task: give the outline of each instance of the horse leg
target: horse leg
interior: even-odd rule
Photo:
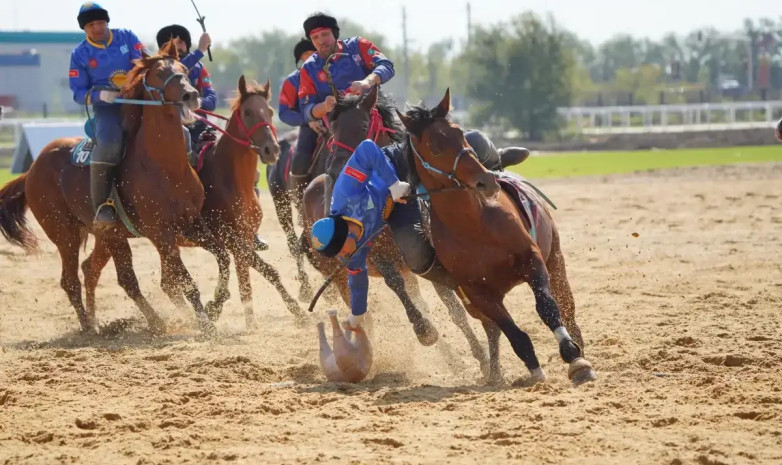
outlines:
[[[79,264],[80,228],[75,225],[65,230],[60,226],[62,234],[55,236],[47,234],[57,247],[60,254],[62,265],[61,278],[60,285],[66,293],[71,304],[74,308],[78,317],[82,332],[87,333],[96,333],[95,321],[89,318],[83,303],[81,293],[81,285],[78,274]],[[40,222],[44,224],[46,220]]]
[[[467,340],[473,357],[479,362],[481,371],[484,377],[488,380],[494,379],[500,373],[492,371],[492,366],[496,365],[499,371],[498,352],[495,357],[487,358],[486,352],[474,333],[468,322],[467,313],[460,303],[453,291],[446,287],[436,283],[432,282],[434,289],[448,310],[451,320],[461,331]]]
[[[563,322],[568,331],[575,342],[580,345],[582,349],[585,347],[581,331],[575,319],[575,308],[574,297],[567,277],[564,257],[558,246],[555,246],[547,262],[546,267],[550,276],[551,293],[559,306]]]
[[[252,250],[246,242],[240,246],[233,240],[229,246],[234,257],[241,302],[244,310],[245,322],[247,330],[252,331],[258,328],[258,324],[253,312],[252,289],[249,272],[250,260],[248,256],[248,251]]]
[[[465,295],[471,306],[474,314],[483,315],[482,321],[487,318],[495,323],[510,342],[515,353],[524,363],[530,373],[529,377],[516,383],[517,385],[528,386],[545,381],[546,378],[535,353],[531,339],[528,334],[520,329],[515,323],[502,302],[502,295],[484,286],[473,286],[462,286]],[[493,350],[499,351],[492,328],[484,325],[489,341],[490,358]]]
[[[435,327],[421,313],[412,301],[405,289],[405,282],[401,274],[391,262],[382,258],[376,254],[372,254],[368,257],[383,277],[387,286],[395,293],[402,303],[408,318],[420,343],[425,346],[431,346],[436,342],[439,336]]]
[[[192,306],[202,330],[207,335],[215,335],[216,329],[200,301],[200,292],[195,282],[183,263],[173,232],[154,238],[150,237],[161,258],[161,267],[162,271],[161,282],[172,283],[171,293],[183,294]]]
[[[530,259],[522,262],[531,264],[530,275],[525,277],[533,291],[536,302],[536,309],[541,319],[555,335],[559,345],[559,351],[562,359],[570,365],[568,376],[575,386],[596,379],[596,375],[592,369],[591,365],[583,356],[583,349],[573,341],[562,321],[559,306],[552,295],[548,272],[539,251],[532,251]]]
[[[309,279],[304,269],[304,254],[294,228],[292,217],[292,212],[290,194],[277,186],[272,191],[272,198],[280,224],[286,236],[288,248],[291,254],[296,260],[297,273],[300,284],[299,295],[299,300],[304,301],[308,301],[312,298],[313,294]]]
[[[288,309],[294,316],[298,322],[302,322],[306,321],[306,316],[295,299],[291,296],[282,284],[279,274],[276,269],[267,263],[253,251],[248,253],[249,262],[250,266],[256,270],[276,288],[286,305]]]
[[[214,293],[214,300],[207,303],[205,310],[212,321],[216,321],[219,317],[222,311],[223,304],[230,298],[230,293],[228,289],[230,274],[230,257],[225,246],[208,227],[206,223],[202,218],[198,218],[188,230],[183,233],[187,239],[191,240],[200,247],[214,255],[217,260],[219,277],[217,286]]]
[[[168,296],[171,301],[179,310],[187,310],[187,302],[184,297],[181,289],[174,279],[174,273],[168,269],[165,262],[161,261],[161,277],[160,286],[163,292]]]
[[[488,383],[494,385],[501,385],[504,381],[502,374],[501,366],[499,362],[499,339],[501,332],[500,328],[491,320],[482,320],[482,325],[486,334],[489,348],[489,374],[487,378]]]
[[[111,257],[111,253],[102,234],[95,235],[95,244],[92,253],[83,261],[81,266],[84,277],[84,284],[86,291],[86,312],[88,321],[97,323],[95,315],[95,293],[101,273]]]
[[[132,259],[132,253],[127,240],[123,239],[117,239],[112,241],[111,246],[111,255],[114,261],[118,283],[126,293],[136,304],[139,309],[146,319],[150,330],[154,334],[159,335],[165,333],[165,323],[162,319],[153,309],[141,292],[133,266]]]

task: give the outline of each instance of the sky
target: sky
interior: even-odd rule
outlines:
[[[233,39],[279,28],[290,33],[302,32],[302,22],[313,11],[324,11],[341,18],[346,17],[382,34],[394,47],[402,44],[402,8],[406,7],[409,47],[413,50],[425,50],[432,43],[453,37],[457,45],[467,38],[467,0],[343,0],[333,1],[311,0],[196,0],[196,4],[206,19],[206,25],[214,44],[224,44]],[[635,36],[658,39],[670,31],[683,34],[701,27],[714,27],[720,30],[731,31],[741,30],[744,18],[781,17],[782,9],[772,0],[479,0],[470,2],[472,25],[489,25],[499,23],[513,15],[528,10],[542,14],[551,13],[561,25],[593,43],[597,44],[619,33],[629,33]],[[153,43],[158,28],[171,23],[182,24],[190,30],[195,42],[200,29],[190,0],[98,0],[112,18],[111,26],[131,28],[144,42]],[[79,31],[76,16],[82,0],[0,0],[0,31],[34,30],[39,31]]]

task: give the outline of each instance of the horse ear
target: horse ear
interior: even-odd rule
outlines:
[[[270,85],[270,80],[267,76],[267,80],[264,87],[265,87],[265,96],[266,100],[270,100],[272,95]]]
[[[450,111],[451,104],[450,93],[450,88],[447,88],[444,97],[432,113],[434,117],[445,118]]]
[[[360,106],[365,112],[369,113],[375,106],[377,102],[378,98],[378,86],[373,86],[369,93],[364,97],[360,104]]]
[[[408,132],[412,133],[412,127],[411,129],[412,123],[411,118],[405,115],[397,109],[395,107],[395,111],[398,117]]]
[[[238,86],[239,92],[241,97],[244,97],[247,93],[247,89],[245,77],[243,74],[239,77]]]

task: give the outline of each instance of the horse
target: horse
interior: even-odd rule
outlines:
[[[249,275],[249,266],[257,270],[278,290],[291,313],[301,320],[304,316],[297,302],[288,293],[281,281],[277,270],[260,258],[253,249],[253,235],[262,222],[262,212],[255,195],[253,188],[258,159],[265,164],[275,163],[280,149],[276,141],[276,131],[270,121],[274,112],[267,102],[270,98],[269,81],[264,85],[248,86],[243,75],[238,80],[238,98],[233,102],[231,118],[200,110],[196,112],[212,115],[227,120],[226,130],[214,126],[226,134],[215,143],[205,147],[198,175],[204,187],[205,197],[201,214],[209,229],[234,255],[241,299],[245,313],[246,326],[251,330],[257,327],[252,304],[252,291]],[[219,310],[212,308],[215,304],[209,303],[206,310],[214,320]],[[186,241],[179,241],[180,246],[193,245]],[[213,124],[204,118],[198,117],[209,124]]]
[[[220,275],[212,309],[216,309],[227,299],[230,259],[227,250],[211,233],[200,215],[204,199],[204,188],[187,160],[182,124],[193,121],[193,111],[200,106],[200,93],[189,83],[185,66],[178,62],[176,49],[172,41],[155,56],[143,55],[128,74],[120,93],[124,99],[149,102],[145,105],[123,105],[123,125],[127,134],[127,149],[119,167],[116,192],[130,223],[156,247],[161,259],[161,288],[176,303],[181,302],[183,294],[193,307],[202,330],[208,335],[214,332],[212,319],[201,303],[199,290],[182,261],[177,244],[177,237],[184,237],[209,251],[217,257]],[[72,165],[70,156],[80,138],[62,138],[48,144],[25,174],[6,184],[0,191],[0,231],[11,243],[30,249],[35,248],[36,240],[26,221],[25,210],[29,208],[49,238],[57,247],[62,261],[61,284],[77,314],[83,332],[90,333],[96,330],[94,290],[101,270],[110,258],[114,259],[119,284],[137,305],[154,333],[165,332],[165,325],[141,293],[132,265],[132,255],[127,239],[133,235],[123,226],[98,231],[92,227],[93,212],[90,200],[89,168]],[[93,252],[83,265],[87,290],[87,307],[83,304],[78,273],[79,249],[90,233],[96,237]]]
[[[568,281],[558,231],[550,213],[537,191],[527,197],[531,214],[522,214],[524,202],[514,200],[512,191],[500,186],[501,177],[483,167],[466,141],[461,129],[449,121],[450,93],[448,89],[439,104],[433,111],[421,106],[397,114],[408,133],[405,149],[409,167],[411,185],[421,184],[429,192],[433,241],[437,256],[452,275],[469,313],[482,322],[488,338],[492,373],[500,370],[498,359],[500,330],[508,338],[515,352],[532,374],[518,384],[529,385],[545,380],[530,337],[516,325],[503,303],[504,296],[517,285],[527,282],[533,290],[538,314],[557,337],[561,357],[569,366],[568,376],[575,386],[596,379],[592,366],[583,356],[583,339],[575,318],[574,298]]]
[[[299,299],[303,301],[312,299],[312,290],[307,273],[304,268],[304,261],[305,253],[301,246],[301,241],[295,230],[292,208],[295,204],[301,216],[302,211],[301,200],[302,192],[294,192],[289,184],[290,165],[296,141],[295,131],[291,131],[291,133],[279,141],[281,150],[277,163],[266,166],[266,177],[279,222],[286,236],[287,244],[291,255],[295,258],[297,267],[297,277],[300,284]],[[328,138],[328,133],[318,138],[310,168],[308,183],[319,174],[325,172],[328,149],[326,142]]]
[[[393,106],[385,97],[380,97],[375,86],[365,97],[343,96],[339,98],[337,106],[329,115],[329,124],[334,138],[329,143],[332,150],[329,169],[337,174],[347,162],[357,144],[367,138],[374,140],[381,146],[402,142],[404,129],[394,117]],[[382,276],[387,284],[401,301],[418,339],[424,345],[431,345],[437,340],[436,330],[422,314],[410,296],[414,296],[418,302],[423,302],[416,277],[406,265],[389,232],[385,231],[376,238],[368,259],[368,270],[371,276]],[[326,175],[321,175],[311,182],[304,194],[305,230],[301,237],[302,245],[311,263],[325,276],[339,265],[338,261],[312,252],[309,233],[314,222],[325,216],[324,205]],[[484,350],[470,327],[464,310],[451,290],[433,283],[435,290],[448,309],[451,318],[467,339],[473,356],[480,364],[483,375],[489,378],[488,359]],[[343,268],[334,278],[345,304],[350,302],[347,273]]]

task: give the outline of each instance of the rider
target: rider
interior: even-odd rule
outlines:
[[[373,86],[385,83],[394,76],[394,65],[371,41],[359,36],[339,40],[339,27],[336,18],[320,13],[315,13],[306,19],[303,24],[306,37],[312,41],[317,51],[301,66],[301,80],[298,94],[300,111],[311,121],[319,121],[336,106],[336,100],[329,85],[324,68],[327,59],[334,53],[344,53],[333,58],[329,66],[332,79],[338,92],[360,94],[368,90]],[[291,173],[295,175],[305,175],[309,167],[311,154],[314,149],[315,139],[304,141],[299,137],[291,165]],[[327,172],[333,181],[339,174],[332,172],[329,165]]]
[[[286,78],[279,93],[279,100],[278,107],[280,119],[287,124],[293,126],[300,126],[297,142],[297,148],[300,146],[313,147],[308,149],[304,155],[299,154],[298,160],[295,154],[291,163],[291,170],[289,174],[291,182],[291,188],[294,192],[294,203],[301,216],[301,203],[303,192],[306,187],[310,162],[309,158],[317,140],[318,135],[324,134],[326,130],[321,120],[312,121],[300,111],[298,96],[300,84],[300,69],[297,63],[306,61],[316,50],[314,44],[308,39],[301,39],[294,47],[294,57],[298,68],[289,74]]]
[[[217,95],[211,84],[211,76],[207,69],[200,61],[211,44],[211,36],[204,31],[199,39],[198,48],[192,52],[189,51],[192,43],[189,31],[181,25],[173,24],[160,29],[156,36],[157,43],[160,48],[169,41],[173,39],[180,56],[180,62],[188,68],[188,77],[192,85],[201,93],[201,109],[208,111],[214,111],[217,104]],[[215,135],[202,120],[199,119],[185,129],[185,138],[190,164],[196,167],[200,150],[200,142],[215,140]],[[256,250],[268,250],[268,244],[256,234],[254,240]],[[260,198],[260,189],[255,186],[254,190],[257,198]]]
[[[98,229],[114,226],[119,218],[110,194],[116,174],[116,167],[120,164],[123,138],[121,105],[112,102],[119,96],[119,90],[124,83],[128,72],[134,67],[132,60],[141,58],[145,47],[134,33],[127,29],[108,29],[109,16],[107,11],[95,2],[89,1],[81,5],[77,18],[79,26],[87,36],[72,52],[69,73],[69,83],[76,103],[93,106],[96,144],[90,164],[90,191],[94,213],[93,226]]]
[[[200,62],[211,43],[211,39],[208,33],[204,32],[199,39],[198,49],[189,52],[191,45],[191,37],[189,31],[181,25],[174,24],[161,28],[156,35],[158,48],[162,48],[167,43],[173,39],[180,57],[180,62],[188,68],[188,77],[191,83],[199,92],[201,96],[201,109],[214,112],[217,102],[217,95],[211,84],[211,77],[206,67]],[[208,126],[200,120],[196,120],[196,122],[190,125],[185,133],[186,143],[189,158],[192,165],[197,164],[199,137]]]

